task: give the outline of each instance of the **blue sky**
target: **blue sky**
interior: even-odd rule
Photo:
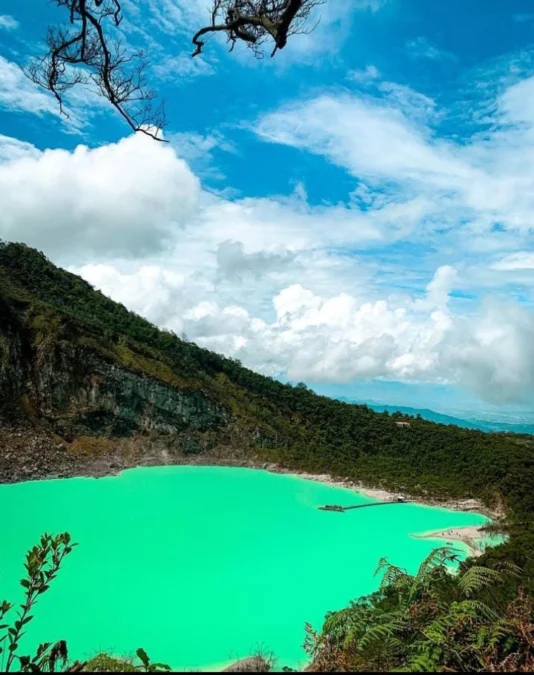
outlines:
[[[533,321],[534,247],[534,9],[528,0],[429,2],[425,0],[329,0],[317,10],[318,26],[311,35],[298,36],[274,59],[256,60],[246,48],[229,54],[223,42],[210,41],[202,58],[190,59],[190,36],[205,23],[207,0],[126,0],[122,35],[129,45],[150,48],[152,83],[166,103],[168,146],[133,136],[111,109],[90,91],[76,93],[69,100],[70,120],[61,117],[53,99],[24,79],[18,66],[40,51],[47,24],[61,20],[61,10],[42,0],[3,0],[0,21],[0,238],[26,241],[152,321],[269,374],[310,382],[324,391],[337,387],[382,401],[443,408],[530,409],[534,386]]]

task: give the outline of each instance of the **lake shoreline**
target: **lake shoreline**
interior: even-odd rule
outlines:
[[[305,472],[283,471],[267,468],[274,473],[283,473],[304,479],[323,483],[329,486],[348,489],[370,498],[383,502],[397,502],[399,498],[406,502],[412,503],[418,506],[427,506],[435,508],[442,508],[455,511],[479,513],[489,518],[491,523],[502,515],[489,509],[476,499],[458,499],[440,500],[417,497],[398,491],[394,492],[379,488],[369,488],[358,482],[347,480],[337,479],[328,474],[312,474]],[[469,526],[453,528],[425,533],[415,533],[410,536],[420,539],[444,539],[450,541],[459,541],[466,545],[472,557],[478,557],[483,554],[483,550],[478,543],[484,536],[487,525]]]
[[[395,503],[400,496],[413,501],[413,505],[432,507],[463,512],[482,513],[483,505],[476,500],[432,500],[419,497],[414,499],[409,495],[377,488],[371,488],[353,480],[334,477],[327,473],[318,474],[286,468],[277,464],[247,460],[226,460],[218,457],[215,461],[209,461],[210,458],[197,456],[193,458],[171,458],[182,461],[159,462],[153,457],[146,458],[142,464],[123,462],[119,465],[115,458],[113,465],[109,460],[101,461],[79,473],[78,477],[93,478],[93,481],[84,481],[84,489],[94,484],[96,480],[119,476],[125,472],[137,468],[155,468],[154,474],[159,476],[158,467],[164,475],[165,469],[174,466],[191,467],[191,479],[193,479],[194,469],[201,466],[217,468],[237,468],[252,469],[265,476],[263,480],[259,474],[260,483],[266,483],[267,472],[287,477],[278,481],[278,489],[298,491],[305,493],[314,492],[310,484],[306,487],[293,480],[295,478],[310,481],[346,491],[345,495],[337,495],[342,503],[350,502],[350,493],[378,501]],[[480,534],[481,526],[460,526],[433,532],[421,532],[427,528],[432,527],[432,521],[421,521],[418,528],[416,520],[402,519],[408,538],[447,539],[461,541],[467,546],[467,555],[481,556],[473,533]],[[442,513],[434,523],[434,527],[459,522],[470,522],[467,518],[454,520],[452,516]],[[218,673],[228,671],[236,663],[218,662],[208,669],[201,668],[200,672],[211,672],[216,664]],[[193,483],[188,478],[188,471],[175,472],[182,475],[184,486]],[[328,530],[330,521],[329,516],[321,517],[315,519],[325,523]],[[302,666],[302,672],[313,669],[313,663],[308,663]],[[114,481],[109,481],[109,485],[105,485],[108,481],[103,481],[102,488],[113,487]],[[315,500],[309,503],[309,509],[314,509],[319,500]],[[273,494],[273,500],[276,500],[276,487],[274,493],[269,487],[269,497]],[[239,477],[249,481],[252,472],[247,476]],[[216,484],[225,483],[216,476]],[[154,502],[158,503],[161,497],[158,493]],[[116,489],[120,489],[120,479],[116,484]],[[383,510],[371,509],[372,514]],[[48,476],[48,478],[61,478],[58,476]],[[52,491],[57,488],[52,484]],[[380,527],[373,531],[381,531]],[[212,494],[207,489],[206,494]],[[210,476],[212,471],[205,474]],[[399,509],[405,508],[400,504]],[[350,516],[346,516],[350,522]]]
[[[331,487],[340,488],[355,492],[366,497],[383,502],[396,502],[400,498],[416,505],[462,512],[469,512],[485,515],[490,521],[489,525],[503,516],[502,512],[496,509],[491,509],[475,498],[455,499],[440,499],[415,495],[402,491],[387,490],[383,488],[370,487],[362,482],[333,476],[326,473],[318,474],[287,468],[275,463],[244,460],[218,459],[214,461],[203,461],[209,458],[195,458],[196,461],[184,461],[178,462],[173,465],[227,467],[232,468],[245,468],[266,471],[273,474],[286,475],[307,480],[318,482]],[[426,533],[415,533],[411,535],[416,538],[441,539],[460,542],[467,546],[470,556],[477,557],[482,555],[483,551],[478,542],[483,538],[487,525],[453,528],[441,531]],[[125,467],[114,472],[118,475]]]
[[[412,534],[411,537],[419,539],[442,539],[453,542],[459,541],[465,544],[468,548],[469,552],[472,557],[480,557],[484,552],[477,541],[483,538],[485,531],[485,526],[465,526],[421,534]]]
[[[91,477],[97,479],[120,475],[123,471],[139,468],[166,466],[196,466],[242,468],[265,471],[275,474],[286,475],[317,482],[333,487],[349,490],[369,498],[384,502],[397,502],[399,498],[419,506],[425,506],[463,512],[472,512],[484,515],[492,522],[501,518],[504,514],[500,510],[487,507],[480,500],[473,498],[446,498],[442,499],[412,494],[401,490],[390,490],[380,487],[372,487],[362,482],[325,473],[312,473],[282,466],[276,463],[247,459],[200,456],[191,457],[176,456],[167,462],[160,457],[146,457],[141,461],[125,461],[117,456],[93,461],[75,471],[36,477],[28,480],[47,480],[77,477]],[[485,526],[479,526],[475,534],[469,527],[464,533],[463,528],[455,528],[453,532],[448,530],[444,532],[418,534],[414,533],[414,537],[454,540],[464,542],[473,556],[480,555],[482,551],[477,545],[477,540],[483,536]],[[13,483],[26,482],[14,479]]]

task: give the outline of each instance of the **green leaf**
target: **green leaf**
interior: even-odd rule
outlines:
[[[149,658],[144,649],[140,648],[139,648],[136,653],[138,657],[146,668],[149,664]]]

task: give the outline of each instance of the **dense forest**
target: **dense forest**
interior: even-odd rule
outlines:
[[[353,601],[348,608],[328,614],[320,634],[307,624],[306,649],[312,658],[313,669],[322,672],[532,672],[534,665],[534,616],[532,599],[521,587],[521,571],[510,563],[495,564],[491,567],[476,565],[461,565],[458,574],[451,574],[448,564],[455,561],[455,551],[447,547],[434,550],[422,563],[414,576],[384,559],[376,571],[382,575],[380,589],[372,595]],[[519,588],[516,593],[510,594],[503,590],[510,581]]]
[[[494,565],[504,560],[516,564],[525,570],[525,585],[532,591],[534,574],[534,439],[530,436],[484,432],[440,424],[395,413],[376,413],[364,405],[349,404],[317,395],[302,385],[293,386],[255,373],[238,362],[202,348],[154,325],[104,296],[78,277],[54,266],[44,255],[22,244],[0,244],[0,383],[4,372],[3,393],[0,397],[0,414],[6,423],[25,414],[28,404],[4,393],[11,389],[6,375],[7,341],[10,335],[22,335],[27,360],[60,344],[77,344],[128,371],[137,372],[178,390],[197,391],[227,411],[229,419],[242,421],[244,429],[251,430],[251,457],[293,468],[359,480],[371,485],[399,489],[409,494],[448,498],[477,498],[490,506],[499,506],[506,515],[502,525],[509,536],[506,543],[486,553],[481,563]],[[263,440],[256,443],[254,433]],[[410,425],[399,426],[401,419]]]

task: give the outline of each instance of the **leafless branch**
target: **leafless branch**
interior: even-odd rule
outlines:
[[[232,51],[236,43],[241,40],[250,47],[258,58],[263,58],[262,45],[270,38],[274,42],[271,57],[280,49],[285,47],[290,36],[295,34],[308,32],[303,27],[314,7],[323,4],[324,0],[213,0],[211,15],[211,24],[200,29],[193,38],[194,49],[193,56],[196,56],[202,52],[206,42],[206,37],[219,32],[225,32]]]
[[[24,72],[34,82],[52,92],[58,103],[61,113],[68,117],[66,106],[69,91],[79,85],[89,85],[110,102],[131,128],[159,140],[163,140],[161,134],[166,122],[163,104],[156,104],[157,93],[147,85],[147,71],[150,64],[146,53],[142,50],[132,50],[122,45],[120,27],[123,17],[121,0],[49,0],[60,9],[66,10],[67,21],[48,29],[46,54],[30,61]],[[312,9],[326,0],[213,0],[210,24],[200,29],[193,38],[195,48],[193,56],[200,54],[208,38],[215,33],[225,33],[232,51],[237,42],[242,41],[250,47],[259,59],[263,56],[262,44],[271,39],[274,44],[271,56],[285,47],[290,36],[299,33],[306,33],[305,25]]]
[[[68,10],[69,22],[48,29],[47,40],[48,51],[44,56],[33,59],[25,69],[25,73],[31,80],[52,92],[58,102],[61,112],[68,117],[65,107],[65,94],[79,84],[94,84],[98,92],[110,102],[133,130],[141,132],[161,141],[160,133],[166,122],[163,105],[155,105],[156,93],[147,86],[146,71],[149,63],[146,55],[141,49],[129,52],[123,47],[117,31],[122,20],[122,8],[119,0],[54,0],[58,7]]]

